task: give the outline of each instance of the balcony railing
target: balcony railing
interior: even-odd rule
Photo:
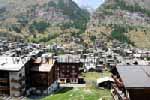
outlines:
[[[129,100],[129,98],[124,94],[126,93],[124,93],[115,86],[113,86],[113,91],[114,89],[113,96],[117,95],[118,99],[121,100]]]
[[[15,83],[19,83],[20,85],[20,81],[15,79],[12,79],[11,82]]]
[[[11,90],[16,91],[21,91],[21,88],[12,87]]]
[[[0,78],[0,82],[7,83],[9,81],[8,78]]]
[[[19,91],[20,92],[24,91],[25,87],[12,87],[11,90],[14,91]]]
[[[13,78],[12,78],[11,82],[16,83],[22,84],[20,83],[25,80],[25,76],[23,77],[18,80],[17,80]]]
[[[20,81],[24,81],[25,80],[25,76],[24,75],[21,79],[20,77]]]
[[[9,90],[9,87],[7,86],[0,86],[0,91],[5,91]]]
[[[72,75],[78,75],[78,73],[74,72],[72,73],[70,74]]]

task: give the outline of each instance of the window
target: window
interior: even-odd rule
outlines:
[[[21,72],[19,75],[20,79],[22,76]]]
[[[73,69],[75,69],[75,66],[72,66]]]
[[[75,70],[72,70],[72,73],[75,73]]]
[[[60,79],[60,81],[64,81],[64,79]]]
[[[69,68],[69,66],[66,67]]]

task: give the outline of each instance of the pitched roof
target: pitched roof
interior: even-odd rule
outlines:
[[[0,70],[14,71],[19,71],[29,59],[30,58],[25,57],[27,58],[22,59],[18,57],[0,57]]]
[[[79,55],[75,55],[67,54],[65,55],[61,55],[57,57],[57,62],[62,63],[80,63],[81,61],[80,60],[80,56]]]
[[[124,84],[127,89],[134,88],[150,88],[150,66],[117,66],[118,73],[120,74],[121,79],[122,79]]]
[[[35,61],[34,63],[38,63],[41,65],[37,66],[32,66],[31,70],[33,71],[44,72],[50,72],[52,68],[54,65],[55,60],[51,59],[47,59],[49,60],[47,62],[46,59],[41,57],[38,57]]]

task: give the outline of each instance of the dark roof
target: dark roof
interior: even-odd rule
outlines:
[[[120,74],[121,79],[122,79],[124,84],[127,89],[136,88],[150,88],[150,66],[117,66],[118,73]]]

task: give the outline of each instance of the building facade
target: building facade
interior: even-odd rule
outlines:
[[[44,59],[41,57],[39,57],[34,60],[33,61],[30,65],[29,74],[30,77],[28,81],[29,82],[29,86],[27,90],[27,95],[48,95],[52,93],[56,90],[57,90],[58,86],[58,84],[56,80],[55,73],[54,62],[50,59],[45,59],[44,57]]]
[[[79,78],[80,72],[80,68],[82,68],[83,64],[80,62],[78,57],[76,56],[69,55],[66,55],[58,57],[55,63],[55,69],[56,77],[57,81],[61,84],[68,84],[66,83],[71,84],[76,84],[80,83],[80,76]]]
[[[25,95],[25,90],[26,86],[25,81],[25,66],[24,66],[26,62],[23,63],[21,59],[18,58],[15,58],[16,59],[17,59],[17,62],[14,61],[14,59],[14,58],[13,58],[9,57],[2,57],[0,61],[0,95],[8,95],[18,97],[24,95]]]

